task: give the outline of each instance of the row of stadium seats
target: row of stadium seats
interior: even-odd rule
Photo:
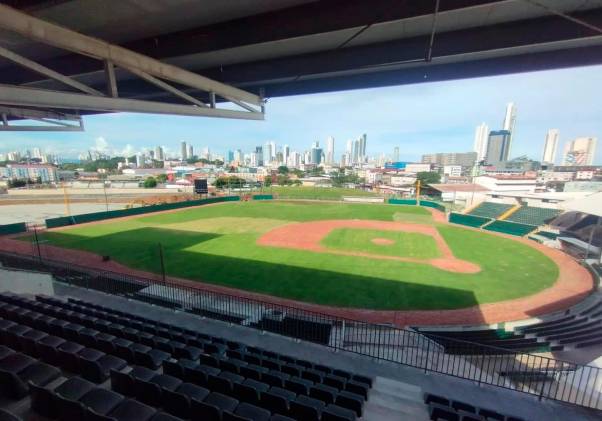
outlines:
[[[582,310],[576,314],[570,314],[554,320],[534,324],[527,326],[516,328],[517,332],[552,343],[552,350],[562,350],[568,346],[579,348],[598,346],[602,344],[602,301],[596,301],[594,304]]]
[[[515,212],[510,215],[506,220],[509,221],[529,225],[537,226],[544,225],[549,220],[559,215],[561,211],[557,209],[543,208],[526,206],[522,206]]]
[[[205,414],[201,419],[251,419],[286,419],[282,415],[300,419],[333,420],[354,419],[360,416],[372,382],[369,378],[237,343],[123,313],[75,300],[67,302],[51,297],[39,297],[38,301],[11,294],[1,294],[0,299],[1,322],[8,325],[1,339],[42,358],[47,358],[67,371],[87,376],[79,382],[100,382],[110,374],[113,391],[88,393],[69,399],[82,403],[64,407],[62,411],[78,411],[92,419],[129,419],[121,416],[138,408],[146,419],[159,416],[154,406],[181,416],[187,405],[171,405],[165,402],[163,394],[184,401],[189,393],[195,394],[195,411],[190,410],[189,416],[199,413]],[[117,317],[124,327],[124,335],[140,335],[149,341],[164,337],[168,342],[158,340],[162,344],[171,343],[169,359],[162,359],[163,373],[158,373],[154,364],[150,368],[136,365],[129,371],[128,363],[136,362],[135,355],[128,361],[87,346],[100,343],[95,341],[102,334],[102,343],[111,343],[110,335],[88,327],[74,328],[75,323],[47,315],[59,315],[82,321],[83,315],[87,324],[105,328],[114,325]],[[39,390],[37,394],[46,398],[35,398],[34,409],[46,407],[48,413],[56,412],[48,402],[54,402],[49,390]],[[48,332],[61,320],[61,330],[52,332],[71,335],[72,341]],[[64,354],[75,359],[63,358],[63,354],[57,349],[68,342],[70,352]],[[49,337],[57,352],[45,353]],[[98,364],[97,370],[86,369],[89,360]],[[191,342],[204,346],[199,355],[196,351]],[[69,419],[83,419],[72,412]],[[113,335],[113,341],[121,341],[120,337]],[[54,367],[53,373],[61,373]]]
[[[505,415],[491,409],[483,408],[464,402],[450,399],[444,396],[429,394],[425,394],[424,401],[429,407],[430,420],[453,421],[523,421],[523,419],[517,417]]]
[[[446,353],[467,355],[484,353],[499,354],[506,352],[538,352],[549,349],[549,342],[540,342],[535,338],[526,338],[524,334],[515,334],[492,329],[478,330],[450,331],[432,331],[419,329],[420,333],[424,334],[444,347]],[[491,347],[502,348],[500,349],[489,349],[475,346],[475,344],[483,345]]]
[[[512,205],[500,203],[490,202],[483,202],[470,211],[468,214],[476,216],[484,217],[494,219],[498,218],[500,216],[511,208],[512,208]]]

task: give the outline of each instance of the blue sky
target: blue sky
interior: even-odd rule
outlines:
[[[86,131],[78,133],[0,132],[0,152],[40,147],[49,152],[71,157],[98,145],[113,153],[130,152],[161,145],[172,151],[179,151],[179,141],[191,142],[197,151],[208,146],[212,152],[223,153],[227,150],[239,148],[246,152],[271,139],[279,145],[288,144],[295,150],[304,151],[316,140],[324,144],[327,136],[335,136],[335,153],[338,158],[343,151],[346,140],[367,132],[368,137],[367,150],[369,155],[390,154],[395,146],[399,146],[401,159],[417,161],[422,153],[471,151],[475,127],[485,121],[492,130],[501,128],[506,103],[513,100],[517,107],[516,130],[511,152],[512,158],[524,154],[540,160],[546,131],[557,127],[560,131],[559,159],[565,142],[579,136],[595,136],[602,144],[602,66],[586,67],[483,78],[279,98],[268,100],[266,122],[134,114],[111,114],[85,117]],[[598,145],[595,163],[602,164],[602,145]]]

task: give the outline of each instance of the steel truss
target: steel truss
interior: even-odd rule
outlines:
[[[45,21],[0,4],[0,28],[14,32],[29,39],[103,61],[106,80],[105,93],[5,48],[0,46],[0,57],[8,60],[66,86],[67,90],[51,90],[11,85],[0,85],[0,115],[2,119],[0,130],[43,130],[66,131],[83,130],[82,118],[77,115],[78,111],[101,112],[128,112],[259,120],[264,120],[265,102],[262,97],[132,51]],[[122,69],[178,98],[182,103],[163,102],[120,97],[115,72],[116,67]],[[31,119],[50,124],[29,126],[8,124],[11,119]],[[184,91],[204,91],[209,99],[208,103]],[[217,107],[216,97],[223,99],[223,104],[235,104],[226,109]],[[76,114],[66,114],[56,110],[74,110]],[[173,83],[183,88],[175,87]]]

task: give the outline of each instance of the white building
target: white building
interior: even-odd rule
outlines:
[[[565,145],[563,157],[563,165],[570,166],[574,166],[593,165],[597,141],[596,137],[580,137],[566,143]]]
[[[408,163],[405,168],[405,172],[408,173],[428,172],[431,171],[432,165],[429,163]]]
[[[503,123],[503,130],[506,130],[510,132],[510,136],[508,149],[510,149],[514,136],[516,120],[517,110],[515,105],[513,102],[507,103],[505,115]]]
[[[482,176],[474,177],[474,182],[490,190],[494,193],[498,192],[499,193],[531,193],[535,192],[537,181],[535,177],[518,176],[510,175],[486,175]]]
[[[458,177],[462,175],[462,166],[458,165],[445,165],[443,168],[443,174],[447,176]]]
[[[483,123],[476,127],[475,134],[473,151],[477,153],[477,162],[483,161],[485,159],[487,151],[489,134],[489,128],[487,124],[483,122]]]
[[[334,164],[334,137],[330,136],[327,139],[327,140],[326,163],[330,165]]]
[[[542,163],[547,164],[554,164],[555,162],[558,143],[559,137],[559,129],[549,129],[546,135],[542,159]]]

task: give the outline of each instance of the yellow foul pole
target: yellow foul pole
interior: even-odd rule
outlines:
[[[64,181],[62,184],[64,198],[65,210],[66,216],[70,216],[70,206],[68,194],[66,188]]]

